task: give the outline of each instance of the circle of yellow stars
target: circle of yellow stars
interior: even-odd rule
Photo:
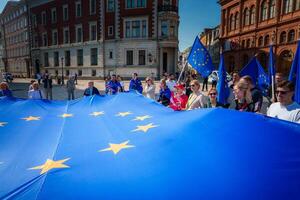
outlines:
[[[33,167],[27,169],[30,170],[41,170],[40,173],[41,175],[46,173],[53,169],[71,168],[66,164],[65,163],[72,158],[66,158],[61,160],[57,160],[47,159],[43,164]],[[99,150],[99,152],[107,152],[111,151],[115,155],[116,155],[120,152],[125,149],[134,148],[135,146],[130,144],[129,140],[119,143],[108,143],[109,147]],[[152,123],[148,123],[150,124],[136,126],[136,129],[135,129],[130,132],[142,132],[147,133],[150,129],[158,127],[159,126]],[[31,116],[31,115],[20,119],[22,119],[27,122],[34,121],[39,121],[43,118],[42,117],[36,116]],[[131,121],[144,121],[153,117],[149,115],[145,115],[143,116],[137,116]],[[126,117],[130,115],[133,115],[133,113],[129,111],[125,111],[127,112],[120,112],[115,115],[115,116],[120,117]],[[103,111],[95,111],[89,114],[89,115],[93,117],[98,117],[103,115],[106,113]],[[57,117],[65,118],[69,118],[74,117],[74,115],[69,113],[64,113],[60,115]],[[9,123],[7,122],[0,122],[0,127],[4,127]],[[1,165],[4,162],[0,162]]]

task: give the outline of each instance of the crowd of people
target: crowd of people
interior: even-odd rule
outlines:
[[[175,79],[174,74],[165,74],[159,83],[160,90],[157,96],[155,92],[156,88],[153,78],[149,77],[145,78],[144,88],[142,82],[139,78],[137,73],[133,74],[129,84],[129,91],[136,91],[144,95],[148,98],[155,100],[165,106],[177,111],[191,110],[203,108],[212,108],[221,107],[227,109],[233,109],[244,112],[261,113],[263,102],[263,92],[256,85],[250,76],[246,76],[240,77],[238,72],[231,73],[232,79],[228,84],[229,92],[229,96],[225,104],[218,101],[218,92],[215,81],[206,96],[202,91],[207,88],[207,79],[205,80],[201,90],[201,86],[196,75],[187,75],[184,81],[179,83]],[[276,95],[271,99],[271,103],[267,111],[267,115],[273,117],[293,122],[300,123],[300,105],[293,101],[295,88],[293,83],[285,80],[283,74],[277,73],[275,78],[276,90]],[[28,95],[28,99],[52,99],[52,76],[46,72],[41,78],[44,90],[39,89],[39,83],[33,80],[29,88]],[[112,75],[105,78],[105,93],[108,95],[113,95],[125,91],[124,84],[121,76],[117,75]],[[75,76],[70,76],[67,82],[66,87],[69,100],[74,99],[74,92],[76,88]],[[88,85],[83,94],[85,96],[100,95],[99,91],[94,85],[94,81],[89,81]],[[0,84],[0,96],[5,96],[12,97],[12,92],[10,91],[7,83],[4,82]]]

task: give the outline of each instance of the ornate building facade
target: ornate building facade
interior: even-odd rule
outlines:
[[[221,6],[221,38],[226,64],[228,71],[238,70],[248,63],[249,59],[256,55],[263,66],[267,68],[268,64],[269,48],[271,44],[274,46],[274,51],[276,55],[276,70],[285,74],[289,73],[291,64],[297,47],[297,41],[300,37],[300,0],[220,0],[219,3]]]
[[[164,72],[170,72],[174,73],[177,65],[178,55],[178,28],[179,24],[178,5],[178,0],[29,0],[31,23],[32,47],[32,60],[35,73],[47,70],[52,74],[63,75],[69,75],[77,73],[79,77],[103,77],[113,74],[118,74],[124,77],[131,77],[132,72],[137,72],[141,77],[149,76],[158,77]]]

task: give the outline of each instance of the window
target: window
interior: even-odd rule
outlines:
[[[146,6],[146,0],[126,0],[126,8],[132,9],[133,8],[145,8]]]
[[[89,28],[90,32],[90,41],[98,40],[97,39],[97,27],[95,22],[92,23],[91,22],[89,26],[90,30]]]
[[[65,66],[70,66],[70,51],[68,50],[69,51],[65,51]]]
[[[268,19],[268,11],[267,13],[268,10],[268,6],[266,1],[263,1],[261,5],[261,21],[264,21]]]
[[[33,27],[37,27],[37,20],[36,15],[32,15],[32,21]]]
[[[126,53],[126,65],[133,65],[133,50],[127,50]]]
[[[69,38],[70,40],[69,32],[69,28],[64,28],[64,44],[66,44],[70,42],[70,41]]]
[[[128,38],[136,38],[147,37],[147,21],[145,20],[135,20],[131,21],[125,21],[125,37]]]
[[[113,51],[111,49],[109,52],[109,59],[113,59]]]
[[[89,1],[90,5],[90,15],[92,15],[96,14],[96,0],[91,0]]]
[[[46,13],[44,10],[41,15],[42,15],[42,25],[46,26],[45,25],[47,24],[47,20]]]
[[[263,36],[259,37],[258,42],[258,46],[261,47],[263,46],[263,37],[261,37]]]
[[[275,11],[276,13],[275,7],[276,9],[276,4],[275,0],[270,0],[270,9],[269,14],[270,12],[270,18],[274,18],[275,16]]]
[[[249,39],[247,39],[246,44],[246,48],[250,48],[250,46],[251,40]]]
[[[255,22],[255,6],[252,6],[250,10],[250,25],[254,24]]]
[[[68,21],[69,19],[69,12],[68,5],[63,5],[63,21]]]
[[[98,65],[98,49],[96,48],[92,48],[91,51],[91,65]]]
[[[113,26],[108,26],[108,36],[113,36]]]
[[[242,48],[245,48],[245,40],[242,40]]]
[[[77,64],[78,66],[82,66],[83,64],[83,50],[82,49],[78,49],[77,52]]]
[[[114,12],[114,0],[107,0],[107,12]]]
[[[249,25],[249,21],[250,17],[249,19],[250,15],[250,12],[248,8],[247,7],[244,11],[244,26],[245,26]]]
[[[82,10],[81,1],[77,1],[75,4],[76,8],[76,17],[81,17],[82,15]]]
[[[57,15],[56,8],[53,8],[51,11],[51,19],[52,23],[56,23],[57,21]]]
[[[49,59],[48,52],[45,52],[44,55],[44,65],[45,67],[49,67]]]
[[[264,39],[264,45],[267,46],[270,44],[270,36],[268,35],[266,35]]]
[[[280,35],[280,43],[285,43],[286,42],[286,38],[287,36],[285,31],[283,31]]]
[[[92,70],[92,74],[91,74],[93,77],[96,76],[96,70]]]
[[[83,41],[82,26],[83,25],[77,25],[76,28],[76,42],[79,43]]]
[[[230,19],[230,31],[233,31],[235,29],[234,25],[235,27],[235,19],[233,14],[231,14]]]
[[[52,33],[52,45],[57,45],[58,43],[58,37],[57,30],[53,30]]]
[[[235,15],[235,19],[234,30],[238,29],[239,27],[239,14],[238,11]]]
[[[167,33],[169,32],[168,29],[168,21],[162,21],[161,24],[161,35],[162,37],[166,37],[170,34]]]
[[[139,64],[140,65],[145,65],[146,63],[146,51],[144,50],[139,50],[138,54],[139,52],[139,62],[138,60]]]
[[[70,75],[70,71],[68,70],[66,70],[66,76],[69,76]]]
[[[78,70],[78,76],[82,76],[82,70]]]
[[[293,6],[293,1],[291,0],[283,0],[283,13],[286,14],[292,12]]]
[[[293,42],[295,39],[295,30],[290,30],[288,34],[288,42]]]
[[[163,0],[163,5],[171,5],[171,0]]]
[[[54,66],[59,66],[59,52],[54,52]]]
[[[42,40],[43,46],[48,46],[48,40],[47,33],[43,33],[42,36]]]

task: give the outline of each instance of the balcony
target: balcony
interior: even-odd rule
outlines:
[[[178,7],[177,6],[169,5],[159,5],[158,8],[158,12],[174,12],[178,13]]]

